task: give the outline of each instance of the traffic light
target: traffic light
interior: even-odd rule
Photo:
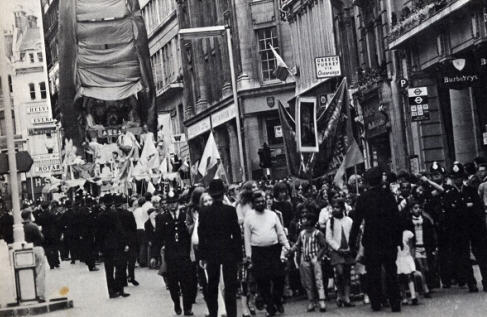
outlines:
[[[263,148],[259,149],[258,152],[259,157],[260,161],[260,164],[259,164],[261,168],[271,168],[272,166],[271,151],[267,144],[264,144]]]

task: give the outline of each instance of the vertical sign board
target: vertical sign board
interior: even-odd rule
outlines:
[[[317,129],[316,110],[317,110],[316,103],[316,98],[310,97],[303,97],[298,100],[296,112],[296,119],[297,125],[296,130],[296,134],[298,149],[298,151],[303,152],[319,152]]]
[[[421,121],[430,119],[429,107],[428,102],[428,91],[427,87],[416,87],[408,89],[408,96],[410,108],[411,116],[411,121]]]
[[[340,56],[326,56],[322,57],[315,57],[315,65],[316,77],[319,79],[334,77],[338,77],[342,75],[341,69]]]

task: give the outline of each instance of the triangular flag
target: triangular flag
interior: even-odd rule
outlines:
[[[344,186],[344,182],[343,178],[348,168],[353,167],[364,162],[363,156],[358,145],[353,138],[351,144],[348,149],[340,166],[335,175],[333,183],[337,185],[337,186],[341,188]]]
[[[151,181],[149,181],[147,187],[147,192],[151,193],[151,194],[155,192],[156,189],[155,188]]]
[[[202,155],[198,169],[199,173],[205,177],[209,170],[216,165],[221,158],[219,154],[217,146],[212,132],[210,132],[205,148]]]
[[[280,80],[285,82],[289,74],[289,69],[288,67],[282,58],[271,44],[269,44],[269,46],[276,60],[276,67],[273,72],[276,77]]]

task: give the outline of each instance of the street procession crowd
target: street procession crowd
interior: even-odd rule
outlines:
[[[99,263],[104,263],[109,298],[129,296],[124,287],[129,283],[138,286],[135,267],[149,267],[160,275],[169,291],[177,315],[191,316],[196,297],[201,292],[208,308],[208,316],[216,317],[223,301],[227,317],[236,317],[238,304],[244,317],[255,315],[258,310],[265,310],[266,317],[285,312],[284,303],[294,297],[306,296],[308,301],[307,311],[325,312],[333,298],[339,308],[351,307],[362,301],[376,312],[388,306],[393,312],[401,312],[401,305],[417,305],[421,294],[428,301],[435,289],[457,287],[473,292],[479,292],[473,272],[473,265],[478,264],[482,278],[483,291],[487,291],[487,230],[485,212],[487,204],[487,161],[479,157],[473,162],[462,165],[456,161],[448,171],[435,161],[428,172],[417,176],[404,171],[395,174],[373,167],[360,175],[352,174],[342,189],[329,182],[297,182],[290,179],[253,181],[228,186],[220,179],[213,179],[207,187],[199,185],[128,196],[108,194],[98,198],[89,196],[82,189],[63,201],[45,201],[23,206],[22,215],[27,242],[34,243],[38,260],[36,269],[39,300],[44,300],[45,256],[50,269],[58,269],[61,261],[83,261],[89,271],[96,271]],[[0,238],[12,243],[12,216],[3,209],[0,221]]]

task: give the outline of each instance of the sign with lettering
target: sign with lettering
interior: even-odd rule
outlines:
[[[28,114],[43,113],[49,113],[51,110],[49,106],[40,104],[37,104],[33,105],[28,105],[27,108],[27,112]]]
[[[409,105],[410,105],[411,121],[421,121],[430,119],[429,107],[428,102],[428,91],[427,87],[417,87],[408,89]]]
[[[39,135],[43,135],[49,133],[53,134],[54,133],[56,132],[56,127],[52,126],[54,127],[50,127],[32,128],[28,129],[28,132],[29,136]]]
[[[342,75],[341,69],[340,56],[326,56],[322,57],[315,57],[315,62],[316,78],[321,79],[333,77],[337,77]]]
[[[470,57],[468,58],[457,58],[445,63],[442,67],[440,77],[440,84],[444,85],[446,88],[453,89],[462,89],[480,84],[482,75],[481,73],[482,63],[483,62],[481,58],[476,58]]]
[[[210,117],[206,117],[200,121],[188,127],[187,128],[187,132],[188,140],[189,140],[209,130],[210,130],[211,126],[210,121]]]
[[[34,125],[38,125],[42,124],[53,123],[55,122],[53,118],[49,115],[50,116],[38,116],[31,118],[31,123]]]
[[[48,174],[53,174],[61,172],[61,162],[59,154],[45,154],[33,156],[34,163],[31,170],[31,174],[37,176]]]
[[[236,117],[236,108],[233,104],[223,109],[218,111],[215,113],[211,115],[211,122],[213,127],[216,127]]]

